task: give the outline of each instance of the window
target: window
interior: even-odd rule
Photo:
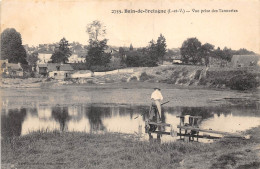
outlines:
[[[57,76],[57,73],[54,73],[54,76]]]

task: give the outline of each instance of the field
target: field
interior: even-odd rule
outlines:
[[[189,143],[185,143],[181,141],[177,142],[159,144],[139,141],[134,135],[129,135],[117,133],[107,133],[99,135],[71,132],[72,133],[60,132],[47,132],[41,131],[29,134],[29,135],[13,139],[8,141],[2,139],[2,168],[46,168],[50,169],[63,168],[118,168],[181,168],[221,168],[219,169],[230,168],[247,169],[249,168],[256,169],[260,167],[259,157],[260,153],[260,127],[249,130],[245,133],[252,136],[250,140],[236,139],[228,139],[226,138],[210,144],[206,144],[193,142]]]

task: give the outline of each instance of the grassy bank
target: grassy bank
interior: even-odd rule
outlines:
[[[14,167],[17,168],[104,168],[191,168],[260,168],[259,157],[260,149],[259,145],[260,141],[260,127],[246,131],[253,137],[249,140],[237,139],[223,139],[210,144],[177,142],[160,144],[137,141],[133,135],[127,135],[115,133],[108,133],[100,135],[81,133],[66,133],[54,132],[48,133],[38,132],[29,134],[29,135],[16,138],[11,141],[2,140],[2,168]]]

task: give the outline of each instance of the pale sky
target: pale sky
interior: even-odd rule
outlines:
[[[102,0],[91,1],[89,0],[68,0],[64,1],[58,0],[2,0],[1,13],[1,32],[6,28],[14,28],[21,33],[24,44],[34,45],[57,42],[64,36],[70,42],[77,41],[83,44],[88,44],[88,35],[86,32],[86,26],[94,20],[99,20],[105,24],[107,31],[108,45],[125,46],[129,46],[131,42],[134,47],[142,47],[147,46],[149,41],[152,39],[156,40],[161,33],[165,36],[168,48],[174,48],[181,47],[183,41],[190,37],[196,37],[203,43],[207,42],[222,48],[226,46],[233,49],[246,48],[255,52],[260,53],[260,0],[224,0],[220,1],[210,0],[188,0],[184,1],[178,0],[170,0],[166,1],[154,0],[150,1],[134,0]],[[150,14],[112,14],[110,10],[120,10],[124,11],[126,9],[132,9],[139,10],[152,9],[169,10],[182,9],[191,11],[190,13]],[[239,11],[236,13],[193,13],[191,9],[201,10],[206,9],[210,10],[215,9],[234,9]]]

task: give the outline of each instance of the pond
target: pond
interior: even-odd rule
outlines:
[[[14,108],[2,107],[1,114],[1,128],[2,138],[25,135],[33,131],[52,131],[56,130],[65,131],[76,131],[89,133],[116,132],[132,134],[136,134],[142,140],[149,140],[149,136],[145,132],[145,116],[149,111],[149,106],[141,105],[119,104],[84,104],[62,105],[58,105],[38,104],[32,107],[20,108]],[[254,108],[228,107],[215,106],[211,107],[163,107],[163,112],[162,121],[171,124],[174,131],[178,131],[177,126],[180,121],[177,116],[181,115],[186,116],[201,116],[202,119],[199,125],[200,128],[234,133],[238,133],[259,125],[260,125],[260,117],[259,108],[255,107]],[[163,135],[160,139],[161,142],[175,141],[178,137],[167,136]],[[202,142],[208,142],[211,140],[205,139],[201,139]],[[165,130],[170,131],[170,127]],[[140,115],[144,113],[144,117]]]

